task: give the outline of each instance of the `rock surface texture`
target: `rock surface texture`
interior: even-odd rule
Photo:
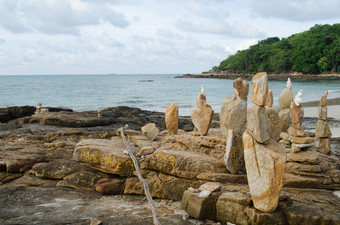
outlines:
[[[168,131],[168,134],[172,135],[173,134],[177,134],[178,132],[178,105],[171,103],[170,103],[166,109],[165,115],[165,119],[166,127]]]

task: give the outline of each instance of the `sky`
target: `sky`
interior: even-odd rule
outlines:
[[[245,49],[263,39],[276,36],[282,38],[307,30],[316,24],[332,24],[340,22],[340,0],[242,0],[238,1],[228,0],[0,0],[0,75],[33,74],[111,74],[165,73],[170,74],[199,73],[210,69],[238,50]]]

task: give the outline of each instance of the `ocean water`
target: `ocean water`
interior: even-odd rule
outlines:
[[[30,105],[35,106],[41,102],[43,106],[71,108],[77,111],[98,110],[108,107],[121,106],[139,107],[143,109],[164,112],[169,103],[175,103],[179,105],[179,115],[189,115],[195,107],[196,96],[200,92],[202,84],[205,84],[205,92],[207,99],[207,103],[210,104],[215,112],[219,112],[223,101],[226,97],[234,92],[232,85],[233,80],[210,79],[182,79],[174,78],[176,74],[130,74],[118,75],[33,75],[11,76],[0,76],[0,108],[11,106],[15,106]],[[303,90],[303,102],[318,100],[327,89],[329,92],[328,98],[340,98],[340,81],[314,81],[296,82],[293,81],[293,94],[295,95],[299,90]],[[279,95],[286,85],[286,81],[269,81],[269,89],[273,90],[274,102],[274,106],[278,106],[277,100]],[[142,80],[152,80],[152,82],[139,82]],[[249,107],[252,105],[249,100],[251,98],[248,96]]]

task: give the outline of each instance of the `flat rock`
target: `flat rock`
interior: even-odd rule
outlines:
[[[316,151],[301,151],[303,152],[293,153],[288,153],[287,156],[287,162],[305,162],[312,163],[317,161],[318,157],[318,152]]]
[[[238,174],[220,173],[200,173],[196,178],[201,180],[218,182],[226,184],[234,183],[243,184],[247,184],[247,176],[244,174]]]
[[[291,142],[293,137],[292,135],[286,132],[281,132],[280,134],[280,138],[282,138],[283,139]]]
[[[315,142],[314,138],[310,137],[293,137],[291,140],[292,143],[299,144],[308,144],[313,143]]]
[[[268,77],[266,72],[261,72],[263,73],[258,73],[252,78],[251,91],[251,102],[259,106],[265,106],[266,100],[267,97],[266,97],[268,90]]]
[[[270,139],[270,137],[268,133],[268,128],[267,124],[268,120],[266,112],[265,107],[255,105],[255,106],[252,107],[248,109],[247,120],[247,131],[250,132],[257,142],[262,143],[267,143]]]
[[[124,192],[125,184],[126,180],[124,179],[120,179],[116,178],[114,179],[104,178],[99,180],[98,179],[96,186],[96,191],[103,194],[108,195],[116,195],[123,194]]]
[[[243,148],[242,135],[237,134],[232,130],[228,130],[226,144],[226,151],[224,157],[224,161],[227,168],[230,172],[230,173],[235,174],[245,172],[244,156],[243,152]]]
[[[198,190],[200,191],[207,190],[211,192],[219,191],[221,190],[223,185],[221,183],[217,182],[207,182],[200,186]]]
[[[296,137],[305,137],[306,135],[305,131],[301,128],[300,129],[296,129],[292,127],[289,127],[288,129],[288,133],[293,136]]]
[[[271,139],[270,139],[268,144],[264,145],[257,143],[251,135],[246,131],[243,135],[244,151],[245,162],[249,187],[252,198],[254,203],[254,207],[264,212],[270,212],[275,210],[278,204],[278,201],[281,190],[285,170],[286,156],[286,152],[283,146]]]
[[[170,135],[177,134],[178,132],[178,105],[171,103],[170,103],[166,109],[165,116],[165,121],[169,136]]]
[[[205,136],[208,132],[211,124],[214,112],[211,107],[210,105],[206,104],[200,108],[197,109],[192,111],[191,115],[191,119],[194,125],[197,129],[201,136]]]
[[[129,176],[134,169],[133,163],[129,156],[124,153],[126,148],[122,140],[118,139],[114,140],[96,139],[84,139],[77,144],[74,151],[73,156],[73,160],[83,163],[87,166],[107,173],[116,174],[122,176]]]

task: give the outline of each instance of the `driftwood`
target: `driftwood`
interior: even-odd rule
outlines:
[[[140,169],[137,161],[127,141],[123,132],[123,128],[121,128],[121,135],[124,143],[127,149],[127,152],[133,161],[133,163],[139,179],[143,184],[146,196],[150,205],[151,205],[151,208],[153,216],[153,221],[155,225],[160,225],[160,223],[158,217],[158,213],[153,201],[152,197],[150,193],[149,186],[146,180],[142,177]],[[125,150],[124,152],[126,153]]]

